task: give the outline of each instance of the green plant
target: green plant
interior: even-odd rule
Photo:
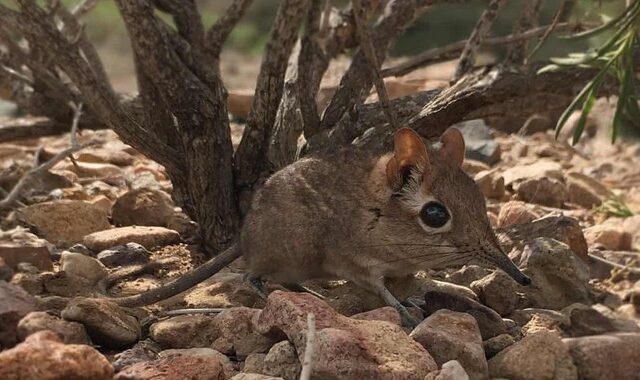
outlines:
[[[541,69],[538,73],[576,66],[597,69],[599,70],[593,79],[586,84],[565,110],[559,119],[556,126],[556,138],[572,113],[580,108],[581,114],[578,123],[573,135],[573,145],[578,142],[584,130],[587,118],[605,80],[609,77],[613,77],[619,84],[618,99],[614,115],[612,133],[612,143],[616,138],[626,117],[640,121],[640,108],[638,104],[638,90],[634,64],[634,54],[638,46],[638,35],[640,24],[640,0],[635,0],[618,16],[600,26],[590,30],[567,37],[571,39],[584,39],[611,33],[610,37],[600,46],[583,53],[571,53],[567,58],[555,58],[551,60],[553,63]]]
[[[613,195],[603,202],[600,206],[594,207],[594,212],[604,215],[607,217],[613,217],[626,218],[634,215],[633,213],[626,204],[621,196]]]

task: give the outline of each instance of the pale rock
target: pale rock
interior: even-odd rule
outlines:
[[[503,204],[498,215],[497,225],[500,227],[505,227],[517,224],[523,224],[531,222],[539,218],[540,216],[523,202],[519,201],[510,201]]]
[[[60,318],[42,311],[37,311],[28,314],[20,320],[17,327],[19,338],[23,341],[29,336],[39,331],[48,330],[52,331],[58,334],[66,344],[92,344],[83,325],[79,323],[66,321]]]
[[[218,332],[218,338],[213,342],[211,347],[220,351],[225,354],[233,355],[242,358],[252,353],[262,353],[267,352],[276,341],[257,332],[254,325],[254,319],[258,317],[260,313],[260,309],[253,309],[245,307],[234,307],[226,310],[218,314],[215,318],[214,322]]]
[[[636,251],[640,251],[640,213],[632,216],[625,218],[623,224],[623,228],[625,232],[628,236],[629,244],[629,249]]]
[[[472,177],[476,176],[478,173],[488,171],[490,170],[490,166],[480,161],[469,159],[464,159],[462,166],[462,170],[467,174]]]
[[[140,226],[127,226],[98,232],[85,236],[83,240],[83,244],[93,251],[101,251],[115,246],[122,245],[132,242],[138,243],[148,249],[159,247],[176,243],[180,241],[180,235],[175,231],[162,227]]]
[[[516,380],[566,379],[567,380],[578,379],[576,368],[573,363],[568,348],[556,334],[548,331],[542,331],[535,334],[528,335],[518,342],[508,347],[489,360],[489,371],[492,378],[505,378]]]
[[[442,365],[441,370],[429,373],[425,378],[425,380],[469,380],[470,377],[460,363],[456,360],[450,360]]]
[[[219,334],[218,329],[212,316],[204,315],[182,315],[168,318],[157,322],[151,325],[149,332],[151,338],[158,343],[164,348],[181,348],[210,347],[217,338]]]
[[[461,268],[451,273],[446,276],[447,281],[460,285],[467,287],[469,287],[471,283],[482,278],[491,273],[492,272],[488,269],[478,265],[466,265]]]
[[[588,284],[589,278],[589,269],[586,264],[573,253],[569,246],[556,240],[547,238],[538,238],[528,242],[522,254],[516,264],[531,278],[533,286],[520,287],[526,298],[535,307],[558,309],[577,302],[588,303],[590,298]]]
[[[136,318],[127,314],[116,304],[112,301],[104,299],[76,298],[69,303],[62,312],[61,315],[65,320],[78,322],[83,324],[94,342],[108,347],[119,348],[129,346],[136,342],[140,338],[141,334],[140,326]]]
[[[93,198],[88,202],[95,206],[104,211],[105,213],[110,214],[112,206],[112,202],[107,196],[103,195],[97,195],[97,196]]]
[[[569,172],[566,176],[567,189],[569,202],[573,203],[588,209],[598,206],[604,201],[611,197],[613,193],[605,187],[602,183],[595,179],[582,173],[574,172]]]
[[[521,165],[510,168],[504,171],[502,175],[505,181],[505,186],[510,187],[516,182],[526,179],[537,178],[543,178],[547,177],[559,180],[563,180],[563,170],[561,165],[557,162],[545,159],[540,159],[534,163],[526,165]]]
[[[445,309],[468,314],[474,317],[478,325],[483,340],[485,340],[501,334],[507,333],[507,327],[504,320],[493,310],[470,298],[461,296],[454,294],[436,291],[431,291],[424,294],[425,304],[422,308],[428,316],[441,309]]]
[[[134,163],[134,157],[130,154],[121,150],[103,149],[84,150],[78,153],[75,160],[90,163],[107,163],[119,166],[128,166]]]
[[[40,331],[30,336],[22,343],[12,349],[0,352],[0,378],[8,380],[47,380],[72,379],[111,380],[114,372],[113,368],[107,359],[95,349],[87,345],[80,345],[74,344],[66,345],[61,342],[59,337],[53,331]]]
[[[471,379],[488,379],[488,368],[483,348],[481,335],[476,321],[471,315],[447,310],[439,310],[427,318],[412,331],[410,336],[426,348],[439,366],[451,360],[458,360]]]
[[[68,170],[74,172],[81,178],[99,178],[103,180],[118,180],[123,178],[124,173],[123,169],[115,165],[107,163],[77,162],[77,166],[70,163],[56,166],[57,169]]]
[[[427,351],[419,344],[408,337],[401,327],[388,322],[378,321],[355,320],[338,314],[325,303],[310,294],[276,291],[269,295],[266,305],[256,321],[257,331],[264,334],[276,333],[280,331],[286,335],[295,348],[299,358],[303,357],[307,331],[307,313],[313,313],[316,317],[316,340],[314,374],[319,378],[348,378],[356,375],[365,378],[392,379],[422,379],[430,372],[437,368],[435,363]]]
[[[97,259],[79,253],[64,251],[61,255],[61,260],[62,270],[70,277],[75,278],[79,277],[87,281],[88,284],[95,285],[108,274],[106,267]]]
[[[638,360],[638,352],[640,352],[640,333],[614,333],[602,335],[563,339],[563,342],[568,346],[580,379],[591,380],[603,380],[636,379],[640,371],[640,360]]]
[[[131,190],[119,197],[114,204],[111,213],[114,224],[118,226],[129,226],[133,225],[144,226],[167,226],[170,219],[174,211],[174,206],[170,196],[163,191],[150,189],[138,189]]]
[[[245,358],[243,367],[241,371],[248,373],[264,373],[264,365],[266,354],[260,353],[253,353],[255,354],[250,354]]]
[[[622,222],[610,222],[611,219],[604,223],[592,226],[584,229],[584,235],[586,240],[590,246],[600,246],[613,251],[619,251],[630,250],[630,240],[624,230]]]
[[[146,339],[138,342],[132,347],[116,354],[112,363],[115,370],[119,371],[128,366],[133,364],[152,361],[158,359],[158,354],[161,350],[158,344],[150,339]]]
[[[500,270],[496,270],[491,274],[471,283],[470,287],[478,296],[481,302],[494,310],[503,316],[507,315],[514,311],[518,303],[519,297],[517,293],[518,286],[513,279],[504,272]]]
[[[287,341],[282,341],[274,345],[265,356],[263,366],[264,373],[268,375],[280,377],[286,380],[296,380],[300,378],[301,365],[295,348],[293,344]],[[326,363],[320,363],[319,360],[313,363],[319,366]]]
[[[548,177],[526,179],[513,183],[512,186],[515,192],[515,198],[529,203],[533,203],[556,208],[561,208],[564,204],[568,197],[565,185],[562,181]]]
[[[71,200],[61,200],[57,201],[45,202],[28,206],[19,210],[19,218],[25,223],[34,227],[39,235],[50,242],[59,245],[70,245],[82,241],[85,236],[94,232],[106,230],[110,228],[106,213],[98,207],[87,202]]]

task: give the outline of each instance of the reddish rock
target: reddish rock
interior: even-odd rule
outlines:
[[[365,320],[370,320],[385,321],[401,326],[401,318],[397,310],[389,306],[379,308],[361,313],[350,316],[354,319]]]
[[[54,269],[51,261],[49,249],[45,246],[24,246],[11,243],[0,243],[0,256],[8,266],[15,270],[20,262],[26,262],[43,271],[50,271]]]
[[[66,344],[92,344],[83,325],[79,323],[67,321],[55,316],[41,311],[36,312],[31,312],[21,319],[17,327],[20,339],[23,340],[34,333],[45,330],[49,330],[58,334]]]
[[[180,241],[180,236],[176,231],[161,227],[142,226],[129,226],[127,227],[115,228],[94,233],[84,237],[83,244],[88,248],[94,251],[101,251],[115,246],[124,245],[131,242],[137,243],[149,249],[176,243]]]
[[[640,372],[640,360],[638,360],[638,352],[640,352],[640,333],[614,333],[612,334],[563,339],[563,341],[568,347],[578,372],[578,378],[586,380],[604,380],[637,379]]]
[[[92,347],[85,345],[66,345],[61,342],[59,337],[53,331],[40,331],[28,337],[26,341],[9,350],[0,353],[0,379],[7,380],[52,380],[75,379],[111,380],[113,376],[113,368],[107,359]]]
[[[215,357],[181,356],[179,355],[153,361],[137,363],[126,367],[115,376],[113,380],[146,380],[151,379],[174,380],[190,379],[191,380],[225,380],[225,374],[222,364]]]
[[[29,313],[36,310],[37,301],[34,297],[18,286],[0,281],[0,348],[6,348],[11,347],[16,344],[18,340],[17,329],[17,325],[22,318]]]
[[[48,202],[38,203],[19,210],[19,216],[20,220],[29,225],[34,227],[39,236],[56,245],[70,245],[81,241],[85,236],[94,232],[109,229],[108,214],[98,207],[89,203],[77,200],[58,200]]]
[[[111,212],[113,223],[118,226],[129,226],[133,225],[144,226],[166,226],[174,212],[174,206],[170,196],[163,191],[143,188],[129,191],[118,198],[112,208]]]
[[[407,336],[401,327],[388,322],[356,320],[338,314],[322,301],[309,294],[275,291],[270,294],[265,307],[257,320],[257,331],[266,334],[284,333],[293,344],[299,357],[303,357],[307,332],[307,313],[313,313],[316,317],[316,339],[314,375],[320,378],[366,378],[389,379],[422,379],[437,367],[433,359],[422,346]]]
[[[524,202],[518,201],[510,201],[503,205],[498,215],[498,226],[504,227],[516,224],[523,224],[531,222],[534,220],[539,218],[539,215],[528,207]]]

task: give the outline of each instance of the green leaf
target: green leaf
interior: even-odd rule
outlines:
[[[585,128],[587,118],[595,102],[601,83],[593,86],[587,95],[586,100],[585,100],[579,120],[573,135],[572,145],[577,144]]]

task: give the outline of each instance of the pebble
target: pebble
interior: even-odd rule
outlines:
[[[139,226],[128,226],[98,232],[85,236],[83,240],[83,244],[93,251],[101,251],[115,246],[122,245],[133,242],[141,245],[148,249],[159,247],[176,243],[180,241],[180,235],[175,231],[163,227]]]

